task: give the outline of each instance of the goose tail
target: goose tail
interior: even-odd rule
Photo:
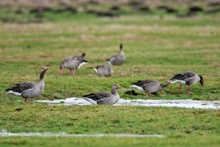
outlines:
[[[84,99],[94,105],[97,105],[97,102],[89,98],[84,98]]]

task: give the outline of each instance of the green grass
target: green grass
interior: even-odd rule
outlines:
[[[142,134],[154,134],[165,135],[165,138],[132,138],[120,137],[120,139],[113,137],[104,137],[100,138],[92,137],[89,138],[85,137],[83,139],[79,137],[74,138],[64,137],[47,137],[47,139],[36,137],[33,140],[35,145],[44,144],[47,146],[52,146],[56,142],[57,147],[60,142],[65,142],[65,146],[70,146],[70,144],[78,142],[80,146],[88,146],[89,143],[93,142],[92,145],[101,145],[104,143],[100,140],[105,140],[107,142],[104,146],[113,146],[122,144],[126,142],[127,145],[132,145],[145,146],[146,144],[157,145],[165,144],[165,146],[181,144],[183,146],[187,145],[194,146],[217,146],[219,143],[219,117],[220,113],[219,110],[201,110],[177,108],[149,107],[123,107],[101,106],[50,106],[42,104],[23,104],[23,102],[15,102],[10,104],[10,107],[6,104],[1,106],[1,115],[0,126],[10,132],[50,132],[54,133],[59,132],[65,132],[71,134],[87,134],[100,133],[115,134],[119,133]],[[11,138],[7,137],[2,137],[0,143],[2,145],[25,145],[29,146],[34,143],[29,141],[34,137],[15,137]]]
[[[32,147],[39,146],[71,146],[75,145],[84,147],[85,146],[93,147],[98,146],[103,146],[103,147],[107,146],[116,147],[121,146],[125,146],[125,145],[129,147],[138,146],[143,147],[147,145],[148,146],[153,146],[158,147],[163,146],[167,147],[174,146],[178,146],[183,147],[187,146],[192,147],[198,146],[199,147],[207,147],[205,146],[217,147],[220,143],[218,138],[214,136],[207,137],[187,136],[177,136],[177,137],[155,138],[143,138],[117,137],[103,137],[99,138],[95,137],[88,137],[90,138],[85,137],[81,138],[81,137],[72,138],[68,137],[44,137],[46,138],[38,137],[7,137],[1,138],[4,140],[0,140],[0,144],[3,146],[34,146]],[[52,140],[53,141],[48,141],[48,140]]]
[[[1,115],[1,119],[0,123],[8,132],[66,132],[71,134],[100,133],[116,134],[119,133],[142,134],[156,134],[168,136],[187,135],[219,135],[219,118],[220,112],[217,110],[195,110],[191,109],[169,108],[157,107],[153,108],[149,107],[123,107],[101,106],[50,106],[42,104],[21,104],[21,101],[19,107],[16,102],[12,108],[5,105],[1,107],[2,114],[7,113],[7,115]]]
[[[79,87],[81,85],[87,85],[87,88],[95,92],[101,90],[109,90],[110,86],[115,83],[121,84],[126,88],[120,92],[122,97],[135,98],[122,93],[129,88],[130,83],[142,79],[156,79],[161,82],[171,78],[174,74],[182,72],[186,70],[192,70],[204,76],[205,82],[205,87],[203,88],[198,84],[192,87],[194,91],[198,91],[192,96],[198,99],[208,99],[215,100],[219,99],[219,90],[215,91],[214,96],[210,98],[210,88],[220,87],[217,82],[220,77],[218,72],[220,51],[219,53],[219,39],[220,33],[217,25],[218,21],[213,22],[212,17],[204,16],[193,19],[188,19],[190,26],[179,26],[175,22],[183,23],[185,20],[175,18],[168,16],[159,21],[155,16],[126,16],[115,19],[99,19],[89,15],[83,20],[84,14],[80,18],[76,17],[74,22],[70,21],[55,23],[27,24],[1,24],[1,38],[0,42],[1,48],[1,76],[5,78],[1,81],[5,84],[0,87],[2,91],[14,83],[29,80],[37,80],[39,69],[43,66],[49,66],[51,67],[46,74],[46,89],[44,93],[40,98],[49,99],[53,99],[53,93],[57,92],[64,97],[76,96],[79,97],[88,91]],[[97,76],[92,68],[100,64],[105,64],[105,59],[118,52],[119,45],[122,41],[124,44],[124,48],[127,59],[124,65],[119,67],[114,68],[115,72],[112,79],[101,79]],[[90,63],[79,69],[76,77],[69,77],[66,69],[63,76],[58,75],[59,64],[64,57],[71,55],[78,55],[86,51],[86,58]],[[99,83],[101,88],[98,90],[94,83]],[[189,95],[181,94],[182,98],[189,98]],[[178,83],[171,87],[175,87],[173,90],[177,89]],[[147,22],[154,22],[153,26]],[[202,24],[207,22],[206,27]],[[59,83],[60,88],[55,85]],[[89,24],[84,21],[88,20]]]
[[[99,145],[108,146],[124,145],[133,146],[144,146],[148,144],[152,146],[215,146],[219,144],[220,129],[219,110],[208,110],[173,108],[129,107],[95,106],[52,106],[39,103],[24,104],[22,98],[9,95],[5,96],[5,89],[16,83],[27,81],[38,81],[41,66],[49,66],[45,79],[46,86],[43,94],[35,99],[46,99],[50,100],[71,97],[79,97],[90,92],[109,91],[112,84],[117,83],[124,87],[117,91],[123,99],[147,99],[147,93],[137,97],[124,94],[128,90],[131,83],[138,80],[151,79],[156,79],[161,82],[171,78],[175,74],[188,70],[196,72],[204,76],[205,84],[204,88],[199,84],[192,86],[193,95],[186,94],[187,87],[183,88],[183,93],[178,92],[178,84],[174,84],[167,88],[171,92],[167,93],[161,92],[159,96],[155,96],[151,99],[185,99],[208,100],[220,100],[219,79],[220,55],[219,44],[220,32],[219,28],[220,22],[219,15],[201,15],[191,19],[179,19],[171,15],[165,15],[162,20],[158,15],[140,15],[135,13],[131,15],[124,15],[118,18],[100,18],[83,13],[73,15],[65,14],[54,15],[49,13],[44,15],[46,20],[42,23],[0,23],[0,77],[1,81],[0,88],[1,93],[0,102],[0,129],[5,129],[10,132],[60,132],[84,134],[103,133],[161,134],[167,136],[163,138],[117,138],[113,137],[95,138],[70,138],[66,137],[62,138],[54,137],[43,138],[39,137],[1,137],[0,145],[8,146],[15,145],[21,145],[28,146],[32,145],[59,146],[64,142],[66,147],[75,144],[83,146],[95,146]],[[124,43],[124,49],[126,57],[125,65],[114,67],[114,75],[110,78],[99,78],[92,68],[98,65],[106,63],[105,59],[118,52],[120,43]],[[76,76],[70,78],[68,70],[64,70],[63,76],[58,74],[59,64],[64,57],[72,55],[79,55],[83,52],[87,53],[86,58],[89,63],[78,70]]]

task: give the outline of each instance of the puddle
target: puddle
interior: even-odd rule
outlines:
[[[2,131],[0,131],[0,137],[8,137],[19,136],[26,137],[31,136],[48,137],[158,137],[162,138],[160,137],[166,137],[162,135],[152,135],[136,134],[75,134],[59,133],[42,133],[36,132],[28,133],[24,132],[18,133],[11,133],[4,130]]]
[[[159,106],[166,107],[177,107],[186,108],[205,109],[220,109],[220,101],[204,101],[188,99],[184,100],[144,100],[140,99],[130,100],[121,99],[113,106],[140,106],[155,107]],[[58,100],[49,101],[51,100],[36,100],[36,102],[41,102],[53,105],[91,105],[91,103],[82,98],[76,98],[72,97],[74,98],[70,98]]]

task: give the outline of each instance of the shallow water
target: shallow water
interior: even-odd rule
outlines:
[[[186,108],[205,109],[220,109],[220,101],[204,101],[188,99],[184,100],[144,100],[140,99],[130,100],[121,99],[113,106],[140,106],[155,107],[159,106],[168,107],[177,107]],[[36,102],[43,102],[48,104],[57,105],[91,105],[91,103],[82,98],[78,98],[72,97],[74,98],[69,98],[58,100],[52,100],[54,101],[46,100],[36,100]]]

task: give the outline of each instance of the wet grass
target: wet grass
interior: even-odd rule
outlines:
[[[122,133],[145,134],[161,134],[169,137],[163,138],[116,138],[112,137],[96,138],[57,138],[25,137],[9,137],[1,138],[0,145],[21,145],[45,144],[49,146],[58,145],[65,141],[65,145],[78,144],[82,146],[88,146],[93,142],[95,146],[104,144],[114,146],[126,143],[131,146],[135,145],[143,146],[147,143],[153,146],[172,146],[179,145],[198,146],[202,145],[216,146],[219,142],[219,110],[204,110],[175,108],[123,107],[99,106],[50,106],[38,103],[24,104],[20,97],[12,96],[5,96],[5,89],[14,84],[25,81],[38,81],[39,71],[42,66],[49,66],[50,68],[46,74],[45,81],[46,85],[44,93],[36,99],[59,99],[69,97],[79,97],[90,92],[109,91],[112,84],[117,83],[125,88],[117,90],[121,97],[127,99],[136,99],[137,97],[125,94],[132,82],[144,79],[156,79],[161,82],[171,78],[175,74],[187,70],[191,70],[203,75],[205,82],[204,89],[198,84],[192,86],[193,95],[186,94],[186,86],[182,93],[178,93],[178,84],[174,84],[166,88],[170,93],[161,92],[159,96],[153,96],[153,99],[185,99],[208,100],[220,100],[219,79],[220,56],[219,43],[220,32],[219,27],[220,22],[219,15],[203,15],[190,19],[179,19],[171,15],[167,15],[162,18],[156,15],[139,15],[123,16],[113,19],[96,17],[92,15],[80,14],[72,16],[71,20],[39,23],[0,23],[0,76],[1,82],[0,89],[1,93],[0,102],[0,129],[5,129],[10,132],[48,132],[85,133]],[[99,78],[92,68],[97,65],[105,63],[105,59],[118,52],[120,42],[124,44],[124,51],[127,58],[125,64],[119,67],[114,67],[113,78]],[[64,56],[77,55],[86,52],[89,64],[79,69],[76,76],[70,77],[66,69],[63,75],[58,74],[59,65]],[[137,96],[141,99],[147,99],[146,94]],[[45,14],[45,16],[57,18],[49,14]]]

